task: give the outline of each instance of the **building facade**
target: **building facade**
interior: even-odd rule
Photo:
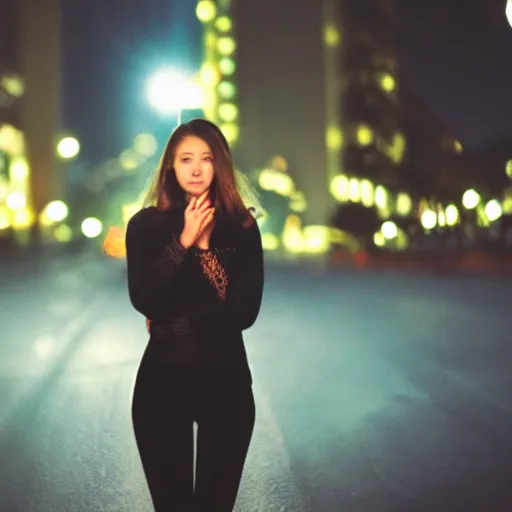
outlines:
[[[13,227],[26,224],[28,219],[27,211],[24,207],[27,188],[28,169],[26,160],[25,139],[21,126],[21,107],[24,90],[24,83],[20,74],[21,65],[19,55],[19,46],[17,42],[20,36],[20,10],[19,3],[14,0],[4,0],[0,5],[0,238],[10,235]]]
[[[323,41],[324,10],[322,1],[297,2],[292,0],[251,2],[202,0],[198,3],[197,12],[205,27],[205,60],[202,76],[208,90],[206,115],[220,124],[234,148],[236,159],[243,170],[263,169],[272,158],[280,156],[286,160],[288,169],[298,188],[307,191],[308,200],[307,223],[323,223],[332,200],[329,193],[328,160],[326,146],[327,116],[338,119],[337,98],[326,69],[326,53]],[[330,69],[331,75],[336,77],[337,71]],[[338,59],[332,59],[331,64],[336,66]],[[333,103],[327,109],[329,99]]]
[[[20,104],[17,100],[22,96],[24,88],[20,73],[19,46],[15,43],[19,40],[20,34],[20,12],[19,3],[14,0],[3,0],[0,4],[0,120],[4,123],[8,123],[18,128],[20,127]]]
[[[6,228],[24,228],[33,225],[39,214],[49,201],[60,198],[63,193],[62,167],[56,157],[55,145],[60,126],[60,0],[33,1],[27,0],[4,0],[0,6],[0,149],[3,161],[0,182],[0,225]]]
[[[299,2],[293,0],[246,2],[239,0],[200,0],[197,5],[197,15],[204,25],[205,58],[200,78],[206,91],[206,115],[219,124],[235,148],[236,160],[244,171],[264,168],[269,160],[279,155],[287,164],[287,169],[295,184],[306,195],[307,209],[303,217],[306,225],[326,225],[339,205],[345,203],[360,203],[367,208],[375,208],[383,221],[395,214],[406,216],[414,213],[412,198],[403,188],[400,174],[407,143],[401,124],[397,53],[394,39],[397,19],[393,0],[310,0]]]

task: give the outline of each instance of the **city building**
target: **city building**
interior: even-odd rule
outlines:
[[[0,7],[0,151],[2,155],[0,176],[0,226],[24,229],[33,225],[35,220],[49,201],[59,198],[63,192],[62,168],[56,157],[55,145],[60,126],[60,0],[42,0],[35,2],[28,0],[4,0]]]
[[[20,13],[19,4],[14,0],[4,0],[0,5],[0,239],[12,234],[12,227],[24,226],[29,219],[26,208],[26,199],[28,171],[27,167],[25,145],[25,137],[21,127],[21,107],[24,90],[24,82],[20,74],[20,62],[17,43],[20,31],[19,17]]]
[[[338,168],[328,170],[328,153],[326,149],[327,113],[336,121],[339,115],[337,97],[329,76],[336,77],[335,62],[325,65],[326,56],[329,52],[323,42],[322,31],[326,17],[322,1],[295,2],[291,0],[276,2],[265,0],[254,2],[201,0],[197,5],[198,18],[204,23],[205,56],[202,77],[208,91],[206,115],[219,123],[235,148],[236,159],[242,169],[249,171],[266,166],[268,161],[278,155],[286,160],[288,170],[299,188],[307,191],[308,201],[307,220],[308,224],[324,224],[331,199],[328,191],[329,173],[336,175]],[[333,120],[332,125],[339,127],[340,123]]]
[[[471,167],[471,162],[460,141],[454,136],[440,117],[430,108],[428,104],[410,90],[402,88],[400,94],[401,124],[408,142],[403,162],[401,181],[406,184],[412,195],[416,198],[425,197],[433,200],[448,201],[460,201],[465,188],[470,185]]]
[[[19,4],[13,0],[4,0],[0,5],[0,121],[3,123],[8,123],[18,128],[20,127],[20,104],[18,100],[22,95],[24,91],[24,85],[20,75],[20,65],[17,45],[13,43],[19,39]]]
[[[278,157],[286,162],[286,168],[297,189],[304,192],[308,207],[302,215],[305,226],[325,226],[340,203],[357,202],[378,210],[384,220],[397,210],[406,216],[413,211],[411,198],[401,188],[399,171],[406,147],[406,139],[400,127],[398,68],[394,39],[396,16],[393,0],[367,0],[356,2],[337,0],[312,0],[297,2],[293,0],[246,2],[238,0],[200,0],[195,11],[204,26],[204,61],[200,78],[206,93],[205,115],[219,124],[235,149],[236,160],[245,172],[264,168],[271,159]]]

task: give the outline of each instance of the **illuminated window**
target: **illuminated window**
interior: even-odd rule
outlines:
[[[332,151],[336,151],[340,149],[343,145],[343,134],[339,127],[335,126],[329,126],[326,133],[326,145],[328,149]]]
[[[229,144],[233,144],[238,140],[239,132],[239,128],[237,124],[233,123],[228,123],[220,125],[220,128],[226,139]]]
[[[363,146],[367,146],[371,144],[373,142],[374,138],[372,130],[367,126],[365,125],[360,125],[357,130],[357,140],[359,144]]]
[[[458,210],[456,206],[452,204],[451,204],[446,207],[445,214],[445,218],[446,222],[449,226],[453,226],[458,223],[459,218],[459,214]]]
[[[232,82],[226,81],[222,81],[218,86],[218,93],[224,98],[229,99],[233,99],[236,95],[236,87]]]
[[[19,76],[14,74],[6,74],[0,77],[0,85],[12,96],[18,98],[22,97],[25,91],[25,83],[23,79]]]
[[[348,201],[349,197],[349,181],[347,176],[342,175],[338,175],[333,178],[330,184],[330,191],[333,197],[338,201],[343,202]]]
[[[372,183],[369,180],[365,179],[361,181],[361,201],[364,206],[369,207],[373,206],[374,198],[374,188]]]
[[[392,161],[398,164],[403,158],[406,146],[406,141],[405,137],[402,133],[398,132],[394,135],[393,140],[391,145],[387,146],[385,152]]]
[[[222,74],[228,76],[229,76],[235,73],[236,69],[236,64],[234,60],[230,58],[222,58],[219,62],[219,68]]]
[[[329,23],[325,25],[323,34],[324,40],[324,44],[328,47],[336,47],[340,45],[341,40],[341,36],[339,30],[333,23]]]
[[[351,178],[349,182],[349,197],[352,202],[359,202],[361,198],[361,194],[360,185],[359,181],[355,178]]]
[[[398,231],[397,224],[391,221],[387,221],[382,224],[381,228],[381,232],[385,239],[387,240],[391,240],[397,237]]]
[[[213,64],[209,63],[204,63],[201,69],[200,74],[200,83],[209,88],[213,86],[218,83],[220,79],[220,75],[218,70]]]
[[[208,23],[212,21],[215,17],[217,12],[215,2],[212,0],[200,0],[197,5],[196,10],[196,15],[199,20],[204,23]]]
[[[29,176],[30,172],[30,168],[27,159],[23,157],[18,157],[12,159],[9,170],[9,175],[11,180],[18,181],[22,181],[26,180]]]
[[[505,168],[507,176],[512,179],[512,159],[506,163],[506,167]]]
[[[236,44],[234,39],[230,37],[222,37],[218,40],[217,44],[217,48],[220,54],[227,56],[231,55],[235,51],[236,47]]]
[[[282,156],[280,155],[276,155],[278,156],[273,157],[270,162],[270,167],[276,170],[283,172],[287,172],[288,168],[288,163],[286,159]]]
[[[25,143],[23,133],[12,126],[6,124],[0,126],[0,150],[10,155],[16,156],[20,156],[24,153],[25,149]]]
[[[478,192],[473,189],[469,189],[463,194],[462,203],[464,207],[465,208],[469,210],[477,207],[481,200],[481,198]]]
[[[427,209],[422,213],[421,218],[421,223],[424,229],[429,230],[433,229],[437,224],[437,216],[436,212],[430,209]]]
[[[232,21],[230,17],[226,16],[221,16],[215,21],[215,25],[217,29],[221,32],[227,32],[231,31],[232,27]]]
[[[218,110],[221,120],[228,123],[232,122],[236,120],[238,116],[238,107],[232,103],[225,103],[220,105]]]
[[[375,203],[377,207],[383,209],[387,207],[388,203],[388,193],[386,189],[382,186],[380,185],[376,187],[375,192]]]
[[[212,30],[206,32],[205,40],[205,44],[208,49],[215,49],[217,44],[218,39],[216,35]]]
[[[503,213],[501,204],[495,199],[492,199],[486,204],[485,209],[485,214],[490,222],[493,222],[497,220],[501,217]]]
[[[404,216],[409,215],[412,209],[412,202],[411,198],[408,194],[404,193],[399,193],[397,197],[396,204],[396,212],[400,215]]]
[[[390,74],[388,73],[384,73],[379,76],[379,82],[381,87],[385,92],[389,93],[393,92],[396,88],[396,81],[394,77]]]

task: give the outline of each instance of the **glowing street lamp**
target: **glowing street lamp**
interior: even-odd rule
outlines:
[[[512,27],[512,0],[508,0],[506,5],[505,12],[507,19],[511,27]]]
[[[178,124],[181,124],[181,114],[183,109],[194,109],[201,108],[204,103],[203,91],[199,83],[194,82],[193,80],[175,69],[169,68],[160,71],[149,79],[147,94],[148,100],[152,107],[164,114],[178,113]]]
[[[66,160],[70,160],[74,158],[79,154],[80,150],[80,143],[76,138],[72,137],[65,137],[60,140],[57,146],[57,152],[60,158]]]
[[[474,209],[477,207],[481,200],[481,198],[479,194],[473,189],[469,189],[463,194],[462,201],[463,207],[469,210]]]

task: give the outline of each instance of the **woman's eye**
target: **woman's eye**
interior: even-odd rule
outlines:
[[[180,161],[183,163],[188,163],[192,160],[189,158],[184,158]]]

